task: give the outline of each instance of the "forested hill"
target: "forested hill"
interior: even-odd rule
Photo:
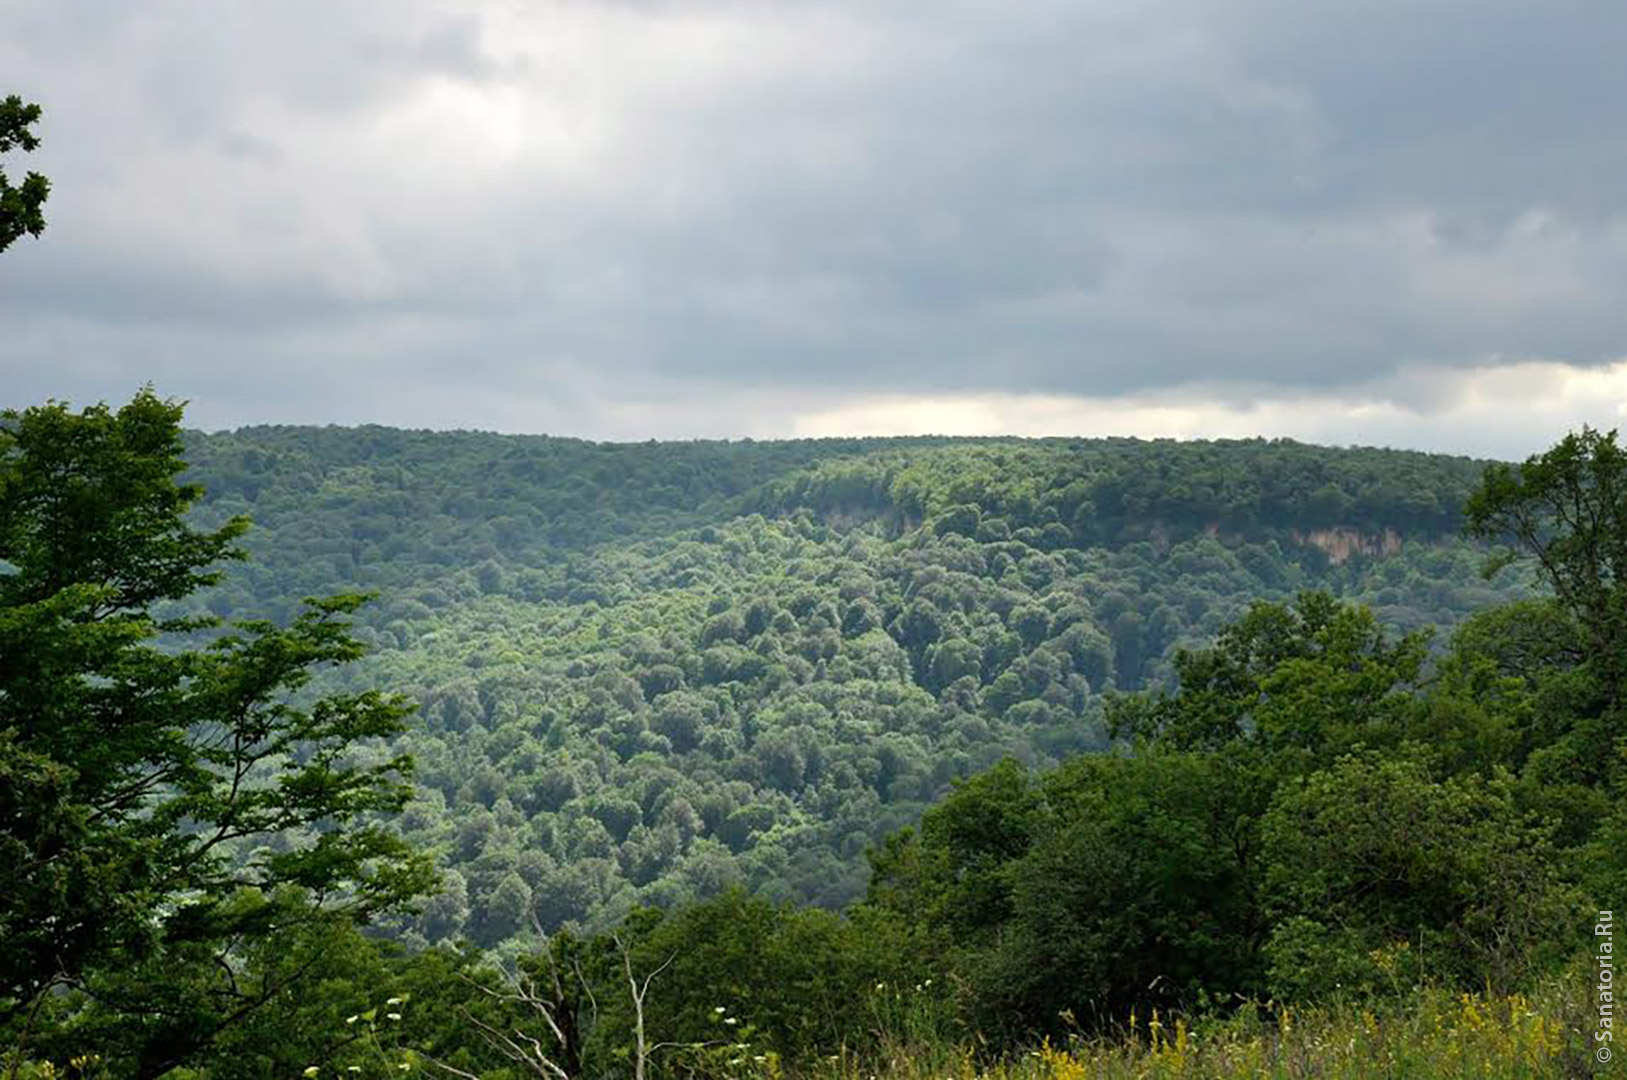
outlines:
[[[419,760],[422,793],[399,823],[448,867],[448,887],[409,932],[501,944],[533,909],[549,924],[608,918],[643,900],[668,904],[740,881],[771,893],[836,906],[863,890],[865,848],[918,815],[952,780],[1009,756],[1037,763],[1104,746],[1102,695],[1166,680],[1176,648],[1205,643],[1252,601],[1319,587],[1367,603],[1392,627],[1446,626],[1523,588],[1512,576],[1481,580],[1481,554],[1458,538],[1458,511],[1482,470],[1467,458],[1258,441],[872,439],[618,444],[486,434],[280,427],[188,436],[188,453],[208,521],[249,514],[252,557],[203,601],[223,614],[286,617],[305,595],[363,588],[380,594],[361,619],[374,659],[345,677],[410,693],[423,718],[404,742]]]
[[[1221,532],[1251,539],[1290,539],[1316,530],[1347,529],[1375,536],[1389,529],[1422,539],[1456,533],[1460,503],[1479,478],[1482,465],[1469,458],[1372,449],[1334,450],[1287,441],[1047,440],[917,438],[597,443],[561,438],[391,429],[283,426],[188,434],[188,455],[212,516],[251,514],[260,533],[255,550],[259,573],[246,579],[260,601],[273,601],[336,582],[405,583],[488,559],[526,568],[558,566],[562,553],[658,537],[756,512],[779,518],[803,509],[835,527],[877,522],[892,536],[933,517],[935,530],[960,532],[981,540],[1014,537],[1042,550]]]

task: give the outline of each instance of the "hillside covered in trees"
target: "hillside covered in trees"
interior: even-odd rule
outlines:
[[[1627,850],[1627,458],[1614,435],[1585,430],[1519,466],[1281,444],[923,442],[636,447],[366,431],[182,436],[180,406],[145,391],[123,408],[47,406],[0,414],[0,1041],[18,1077],[197,1078],[363,1076],[1080,1080],[1089,1077],[1585,1076],[1613,1054],[1613,936]],[[557,467],[497,469],[504,450],[563,455]],[[1461,499],[1461,521],[1419,494]]]
[[[210,526],[247,515],[250,558],[198,601],[217,614],[287,619],[304,596],[362,589],[377,595],[356,617],[371,658],[345,671],[346,686],[387,686],[418,703],[418,717],[390,746],[417,759],[417,793],[392,827],[440,863],[446,889],[399,932],[420,943],[464,938],[495,947],[540,924],[605,926],[642,903],[670,907],[739,884],[763,895],[836,909],[862,896],[869,876],[864,852],[918,817],[956,781],[1010,758],[1037,768],[1109,746],[1103,705],[1114,693],[1169,685],[1179,650],[1208,644],[1253,601],[1318,589],[1371,606],[1381,626],[1451,628],[1468,614],[1525,592],[1519,572],[1482,579],[1483,551],[1462,538],[1459,509],[1482,472],[1470,459],[1270,442],[909,439],[607,445],[552,438],[362,429],[261,428],[186,437],[189,474],[206,492],[193,517]]]

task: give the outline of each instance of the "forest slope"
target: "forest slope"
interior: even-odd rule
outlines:
[[[364,428],[259,428],[187,438],[193,478],[206,486],[205,520],[251,515],[250,560],[202,602],[221,612],[285,617],[304,596],[344,590],[377,591],[360,630],[376,654],[343,678],[405,691],[421,702],[420,721],[401,742],[418,758],[421,793],[398,823],[408,838],[438,852],[448,885],[408,933],[501,945],[534,909],[548,925],[607,922],[641,901],[669,905],[741,882],[769,894],[838,907],[863,892],[866,848],[921,814],[953,781],[1009,756],[1037,765],[1105,746],[1102,695],[1167,682],[1176,650],[1207,642],[1252,601],[1317,588],[1366,603],[1392,627],[1450,626],[1527,588],[1514,574],[1480,578],[1481,553],[1459,538],[1458,510],[1483,468],[1467,458],[1269,442],[903,439],[602,444],[563,439]]]

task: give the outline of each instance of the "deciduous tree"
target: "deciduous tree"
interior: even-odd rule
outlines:
[[[4,250],[26,233],[38,237],[46,226],[42,208],[49,194],[50,182],[44,175],[29,171],[20,184],[13,185],[0,168],[0,252]],[[26,152],[35,150],[40,144],[39,138],[31,129],[42,113],[38,104],[25,104],[18,95],[10,95],[0,101],[0,154],[19,149]]]
[[[309,686],[316,671],[362,655],[345,619],[363,601],[354,595],[311,601],[289,625],[177,615],[177,602],[219,579],[221,561],[239,558],[243,519],[202,531],[187,521],[200,489],[181,483],[181,406],[145,390],[117,411],[98,405],[76,413],[60,403],[0,414],[0,941],[0,1023],[20,1031],[54,987],[76,992],[72,1021],[134,1061],[134,1075],[155,1075],[184,1061],[310,970],[291,967],[269,982],[239,978],[245,948],[398,909],[429,886],[426,862],[369,819],[404,805],[410,761],[400,757],[359,758],[358,745],[401,732],[407,703],[375,692],[316,695]]]

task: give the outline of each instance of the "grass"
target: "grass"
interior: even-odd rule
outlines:
[[[752,1048],[750,1027],[740,1030],[737,1042],[714,1046],[695,1055],[669,1059],[651,1075],[726,1080],[1263,1080],[1534,1080],[1627,1077],[1620,1063],[1599,1064],[1595,1058],[1596,1003],[1592,972],[1579,966],[1523,995],[1464,994],[1429,988],[1377,1003],[1347,1002],[1315,1007],[1251,1005],[1221,1017],[1136,1017],[1112,1035],[1079,1035],[993,1060],[950,1036],[942,1001],[926,985],[910,990],[879,985],[864,1007],[880,1037],[880,1050],[792,1063]],[[447,1076],[414,1053],[375,1046],[377,1059],[345,1069],[318,1068],[317,1073],[363,1080],[373,1077]],[[103,1074],[104,1061],[89,1055],[62,1071],[47,1064],[24,1064],[17,1075],[28,1080],[83,1080]]]
[[[1269,1080],[1362,1080],[1397,1077],[1439,1080],[1512,1080],[1627,1076],[1627,1069],[1595,1062],[1593,988],[1583,973],[1545,983],[1530,995],[1457,994],[1422,989],[1396,1002],[1369,1006],[1353,1003],[1314,1008],[1251,1006],[1226,1017],[1189,1022],[1184,1018],[1140,1017],[1111,1037],[1075,1037],[992,1062],[980,1062],[969,1049],[938,1042],[888,1038],[880,1055],[866,1059],[835,1058],[795,1073],[810,1080]]]

